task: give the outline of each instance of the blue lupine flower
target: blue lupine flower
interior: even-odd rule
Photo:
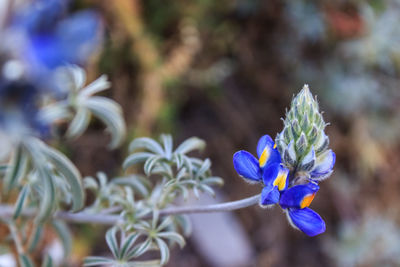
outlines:
[[[315,194],[319,190],[319,186],[315,183],[311,182],[307,184],[297,185],[290,188],[283,192],[279,201],[280,206],[286,211],[288,219],[292,226],[300,230],[306,234],[310,236],[314,236],[319,234],[324,233],[326,228],[325,223],[321,217],[315,212],[309,208],[308,208],[314,198]]]
[[[64,96],[66,92],[57,78],[56,69],[61,66],[68,64],[75,64],[80,65],[84,64],[100,42],[101,36],[101,21],[94,11],[80,11],[68,17],[66,13],[69,0],[33,0],[10,11],[8,22],[0,32],[1,41],[0,46],[0,124],[3,129],[9,127],[13,128],[15,133],[18,123],[24,132],[28,127],[32,129],[34,133],[41,136],[48,131],[49,126],[39,121],[38,114],[40,102],[45,94],[50,94],[54,97]]]
[[[311,203],[316,193],[319,189],[318,182],[328,177],[332,172],[336,157],[332,150],[328,150],[324,152],[316,158],[313,146],[303,160],[304,164],[302,167],[306,169],[309,161],[311,167],[309,172],[305,179],[292,179],[295,181],[289,181],[289,169],[283,166],[281,162],[281,156],[273,140],[267,135],[260,138],[257,147],[257,154],[259,158],[258,160],[250,153],[246,151],[239,151],[234,154],[233,159],[234,167],[239,174],[248,181],[253,182],[263,182],[264,186],[261,194],[260,205],[267,205],[278,204],[286,213],[289,221],[292,226],[310,236],[314,236],[323,233],[326,228],[325,223],[319,215],[308,207]],[[303,182],[306,181],[306,184],[298,184]]]
[[[257,159],[250,153],[244,150],[236,152],[233,157],[233,162],[235,170],[244,178],[248,181],[253,182],[264,182],[264,187],[262,191],[260,203],[262,205],[269,205],[277,203],[279,200],[280,192],[286,189],[288,182],[288,178],[289,170],[283,167],[281,163],[281,157],[272,138],[268,135],[264,135],[259,141],[257,147],[257,154],[260,159]]]

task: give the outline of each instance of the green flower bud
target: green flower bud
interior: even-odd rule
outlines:
[[[318,159],[328,148],[329,144],[329,140],[324,131],[327,124],[324,121],[322,115],[319,110],[319,106],[317,101],[310,92],[308,85],[304,85],[303,89],[292,99],[290,108],[286,113],[286,117],[284,121],[284,129],[276,136],[276,142],[278,149],[282,156],[282,160],[285,165],[292,170],[303,171],[307,172],[312,170],[314,163],[318,161]]]

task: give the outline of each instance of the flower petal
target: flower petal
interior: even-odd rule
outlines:
[[[272,185],[277,187],[279,191],[282,191],[286,189],[288,184],[288,178],[289,170],[281,165],[282,164],[275,163],[270,165],[264,170],[263,175],[263,181],[266,186]]]
[[[266,146],[273,148],[274,144],[274,142],[272,138],[268,135],[263,135],[259,140],[257,146],[257,154],[259,158],[260,158]]]
[[[328,178],[329,176],[332,172],[333,167],[335,163],[336,157],[335,153],[331,150],[327,150],[327,151],[317,157],[314,167],[310,174],[312,179],[317,180],[322,180]]]
[[[257,148],[257,152],[259,159],[259,166],[262,168],[266,168],[267,166],[268,165],[276,163],[281,163],[281,157],[279,151],[278,151],[274,142],[269,135],[263,135],[265,136],[261,137],[258,143]]]
[[[258,161],[253,155],[246,151],[241,150],[235,153],[233,157],[233,164],[235,169],[239,175],[252,181],[260,181],[261,179],[261,171],[259,167]]]
[[[261,196],[260,204],[263,205],[270,205],[278,203],[280,195],[279,191],[277,187],[278,186],[265,186],[262,191]]]
[[[309,184],[297,185],[296,185],[286,190],[282,195],[280,199],[280,203],[279,203],[283,209],[292,208],[302,209],[308,207],[311,203],[314,197],[315,193],[319,190],[319,186],[317,184],[313,183],[307,183]]]
[[[324,232],[325,232],[326,228],[325,222],[323,220],[316,212],[308,208],[302,209],[292,209],[287,211],[287,216],[289,221],[293,227],[303,232],[309,236],[315,236]]]

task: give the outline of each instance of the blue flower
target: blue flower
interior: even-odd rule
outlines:
[[[296,185],[284,191],[281,196],[279,201],[279,205],[286,211],[287,217],[289,221],[293,227],[300,230],[309,236],[315,236],[324,232],[325,232],[326,228],[325,223],[321,217],[314,211],[308,208],[314,198],[315,194],[319,190],[319,186],[315,183],[311,182],[307,184]]]
[[[236,152],[233,157],[233,165],[238,174],[250,182],[263,182],[264,186],[263,191],[262,189],[260,204],[263,205],[270,205],[279,202],[280,192],[286,189],[288,184],[288,178],[289,170],[281,165],[281,156],[272,138],[268,135],[265,135],[258,140],[257,151],[258,159],[248,152],[243,150]]]
[[[88,10],[77,12],[71,15],[67,15],[68,0],[32,0],[11,10],[8,15],[9,19],[7,23],[0,32],[1,41],[0,46],[0,124],[3,129],[10,127],[15,132],[18,127],[24,130],[31,128],[33,133],[42,136],[44,132],[48,132],[48,127],[39,118],[39,106],[45,96],[49,96],[58,98],[66,96],[66,89],[57,77],[57,68],[69,64],[83,65],[89,58],[101,41],[101,21],[98,15],[93,11]]]

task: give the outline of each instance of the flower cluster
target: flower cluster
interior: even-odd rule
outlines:
[[[292,106],[287,115],[284,129],[278,136],[275,143],[270,136],[266,135],[260,138],[257,148],[258,161],[251,153],[242,150],[235,153],[233,157],[234,167],[239,174],[248,181],[262,183],[263,187],[260,200],[260,205],[267,206],[278,204],[285,212],[289,221],[293,227],[300,230],[309,236],[313,236],[323,233],[326,229],[325,224],[321,217],[309,207],[316,193],[319,189],[318,182],[326,178],[332,173],[336,155],[328,147],[328,139],[324,132],[325,125],[319,112],[317,103],[306,85],[301,92],[293,99]]]
[[[96,13],[89,11],[81,11],[67,17],[68,0],[34,0],[32,1],[7,1],[9,6],[4,18],[0,18],[0,37],[2,41],[0,47],[0,122],[1,128],[13,133],[30,132],[39,136],[46,136],[49,129],[45,122],[40,121],[38,108],[45,95],[59,98],[66,94],[63,85],[57,78],[57,69],[67,64],[84,64],[100,41],[101,23]]]

